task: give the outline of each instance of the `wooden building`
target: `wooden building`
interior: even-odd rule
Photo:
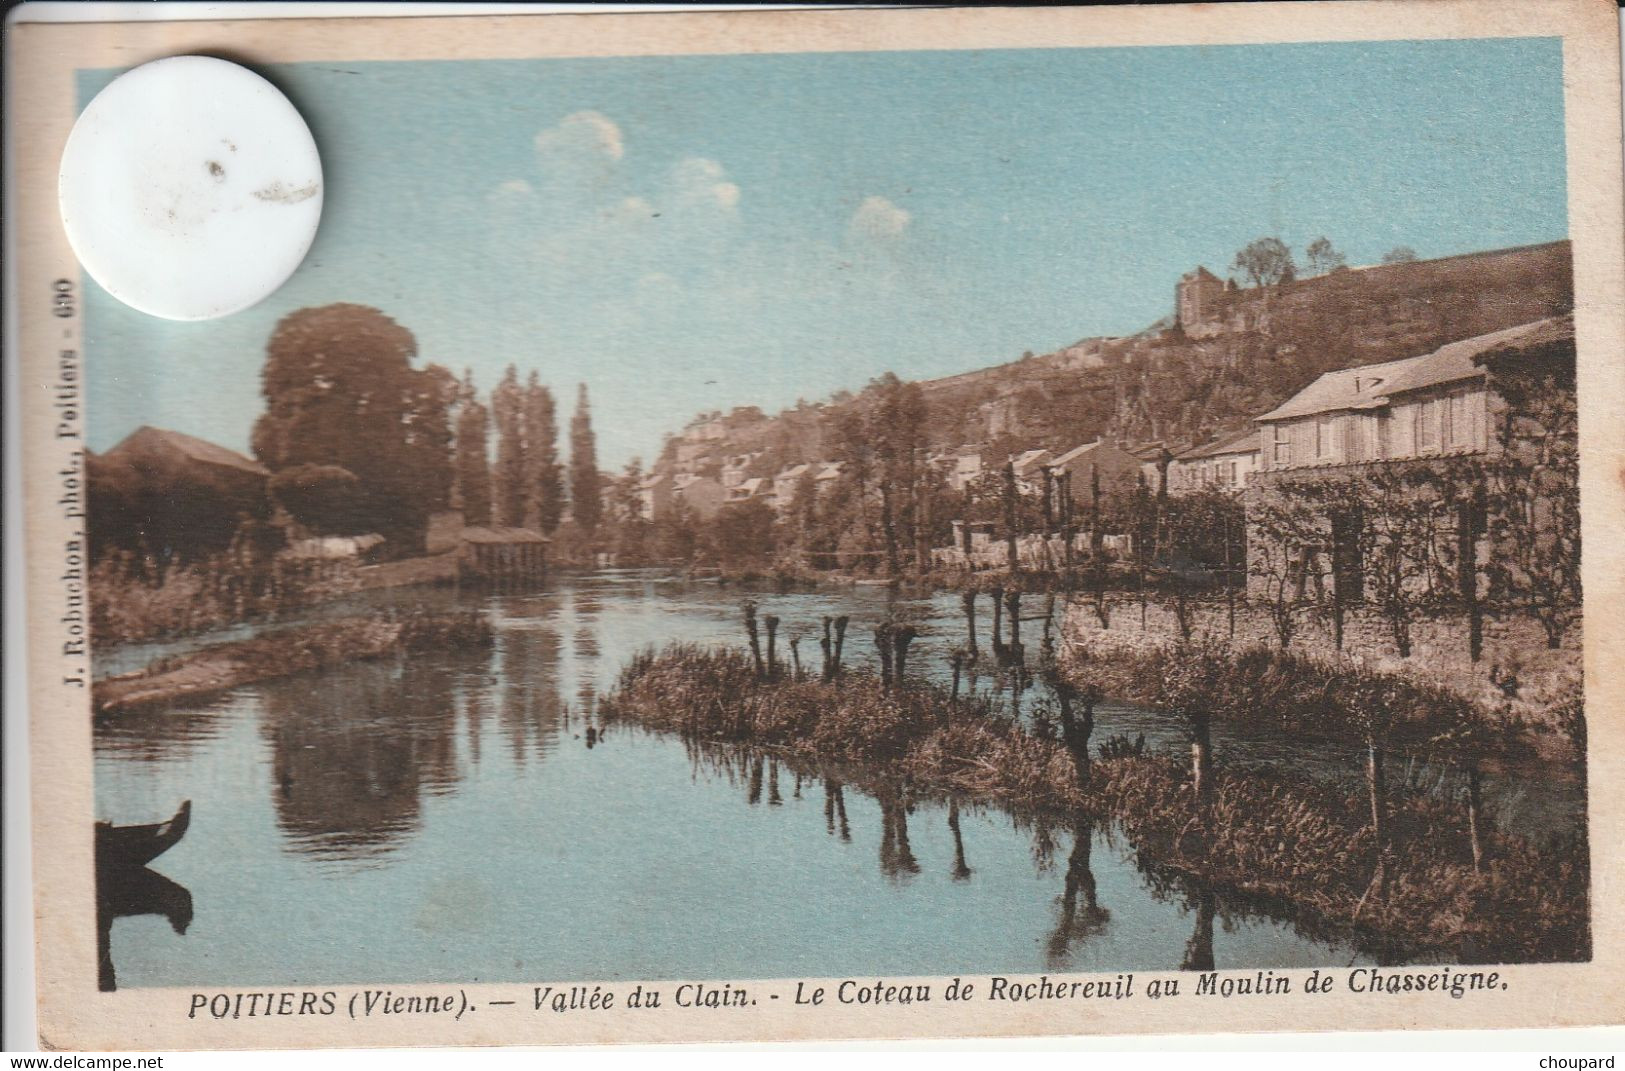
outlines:
[[[540,581],[545,574],[547,538],[533,529],[516,527],[484,526],[468,526],[460,534],[461,573],[482,583],[498,585],[514,585]]]

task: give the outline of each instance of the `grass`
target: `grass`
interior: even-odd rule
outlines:
[[[1102,643],[1086,645],[1071,652],[1063,668],[1066,678],[1115,698],[1156,705],[1166,692],[1170,666],[1178,666],[1187,677],[1181,683],[1201,695],[1215,722],[1242,727],[1268,729],[1303,737],[1364,743],[1373,699],[1378,700],[1388,743],[1415,751],[1436,750],[1449,759],[1469,747],[1473,756],[1517,761],[1534,753],[1531,725],[1508,708],[1487,708],[1448,688],[1368,668],[1352,660],[1334,661],[1262,647],[1234,650],[1218,641],[1143,647]]]
[[[889,690],[868,673],[849,673],[834,682],[759,679],[750,656],[740,651],[676,645],[634,656],[600,709],[606,719],[622,718],[698,740],[770,747],[795,760],[862,770],[870,776],[1030,809],[1087,815],[1118,822],[1146,864],[1204,882],[1223,893],[1267,902],[1317,928],[1404,955],[1438,954],[1473,961],[1570,961],[1590,958],[1588,851],[1582,838],[1538,844],[1492,832],[1484,870],[1472,866],[1464,806],[1396,788],[1390,792],[1388,880],[1380,897],[1367,897],[1377,856],[1365,791],[1269,769],[1217,770],[1211,799],[1199,804],[1185,762],[1113,741],[1095,751],[1087,784],[1080,782],[1072,753],[1043,721],[1028,729],[977,696],[956,699],[932,685]]]

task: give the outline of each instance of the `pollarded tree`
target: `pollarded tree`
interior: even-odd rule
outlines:
[[[1231,268],[1241,273],[1254,288],[1275,285],[1296,274],[1296,267],[1289,247],[1277,237],[1262,237],[1251,242],[1236,254]]]
[[[570,430],[570,492],[573,520],[584,532],[591,533],[596,530],[602,512],[601,477],[597,466],[595,436],[591,423],[591,414],[587,388],[584,383],[579,385],[577,406],[573,415]]]
[[[421,539],[430,512],[444,507],[449,497],[452,474],[449,410],[457,386],[452,376],[440,367],[413,368],[418,348],[412,333],[378,310],[352,303],[301,309],[280,320],[269,340],[261,384],[267,408],[253,430],[253,449],[259,460],[274,471],[299,465],[339,466],[359,480],[357,516],[368,528],[409,546]]]

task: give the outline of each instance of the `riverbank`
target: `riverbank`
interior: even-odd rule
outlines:
[[[98,716],[204,696],[250,683],[393,654],[435,651],[490,645],[493,634],[487,619],[479,613],[434,614],[413,612],[389,616],[353,617],[268,632],[248,640],[215,645],[161,660],[143,670],[98,681],[92,687],[92,710]]]
[[[1582,839],[1543,843],[1481,830],[1482,863],[1475,867],[1466,806],[1396,789],[1387,793],[1384,880],[1374,884],[1378,852],[1366,793],[1274,770],[1213,770],[1210,791],[1199,797],[1185,764],[1170,755],[1146,755],[1119,738],[1092,748],[1075,712],[1056,727],[1061,711],[1042,698],[1033,709],[1032,728],[1016,723],[986,696],[955,697],[949,690],[920,684],[894,689],[865,673],[847,673],[834,682],[762,678],[744,652],[677,645],[635,657],[599,708],[604,719],[623,718],[695,739],[772,748],[794,760],[849,767],[879,779],[1026,808],[1087,815],[1118,822],[1145,863],[1211,886],[1222,893],[1269,903],[1320,930],[1345,935],[1388,954],[1504,962],[1570,961],[1589,957],[1588,854]]]

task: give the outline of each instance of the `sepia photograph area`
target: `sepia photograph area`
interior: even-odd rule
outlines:
[[[1290,967],[1359,967],[1350,988],[1392,992],[1446,966],[1454,987],[1483,984],[1482,965],[1591,959],[1574,306],[1559,39],[1510,38],[1362,43],[279,64],[262,70],[302,111],[329,157],[323,227],[304,267],[267,303],[220,321],[185,325],[144,317],[85,284],[89,637],[92,652],[97,930],[101,988],[680,979],[679,1003],[744,1004],[738,980],[769,978],[890,978],[1195,972],[1187,984],[1269,994]],[[120,72],[80,71],[80,106]]]

